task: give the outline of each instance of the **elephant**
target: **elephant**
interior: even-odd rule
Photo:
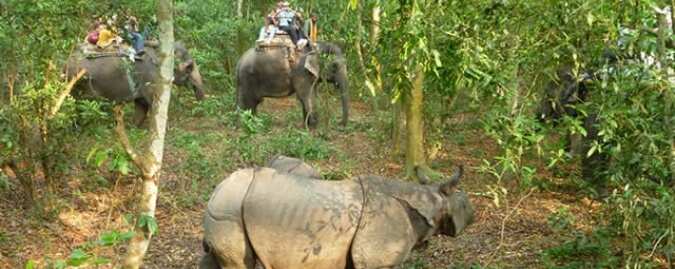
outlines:
[[[454,175],[444,182],[425,185],[399,181],[376,175],[367,175],[339,181],[321,180],[290,174],[266,167],[239,169],[220,182],[208,202],[203,222],[204,234],[203,245],[206,252],[200,264],[200,268],[253,269],[257,260],[265,268],[290,268],[299,269],[308,268],[336,269],[393,268],[402,264],[414,247],[423,245],[433,235],[441,234],[456,237],[474,221],[474,209],[466,192],[455,190],[463,171],[461,167]]]
[[[582,117],[583,127],[587,133],[581,140],[581,151],[582,157],[581,162],[582,178],[594,188],[597,196],[602,197],[607,194],[607,190],[603,183],[606,177],[605,174],[609,166],[609,157],[606,153],[596,151],[590,155],[586,155],[590,150],[593,143],[598,137],[599,132],[598,125],[598,111],[593,111],[585,115],[578,111],[574,106],[587,102],[590,96],[591,83],[598,78],[591,72],[576,71],[570,67],[564,67],[556,71],[556,77],[547,84],[546,90],[536,110],[537,118],[543,123],[553,121],[553,125],[557,125],[557,120],[565,116],[578,117]],[[573,141],[572,135],[568,135],[568,141]]]
[[[133,62],[127,55],[120,53],[115,48],[113,52],[106,51],[86,53],[77,49],[70,57],[64,70],[67,80],[73,79],[81,70],[85,69],[86,73],[73,89],[73,96],[78,99],[96,97],[115,102],[125,102],[134,101],[135,107],[134,124],[140,127],[145,120],[152,105],[153,98],[155,94],[155,85],[159,84],[161,80],[158,63],[159,55],[156,50],[148,46]],[[174,55],[179,65],[174,69],[174,85],[191,85],[197,100],[202,100],[205,95],[201,78],[197,65],[186,48],[176,41],[174,45]]]
[[[312,167],[300,159],[277,154],[269,159],[266,166],[275,169],[279,171],[297,175],[309,178],[318,179],[324,179],[320,173],[319,173]]]
[[[342,107],[342,118],[341,125],[347,125],[349,110],[347,94],[348,84],[348,74],[345,57],[341,48],[337,44],[326,42],[318,42],[313,45],[314,50],[308,53],[298,52],[297,57],[285,46],[256,46],[245,52],[238,62],[236,71],[237,87],[237,104],[239,108],[251,111],[254,116],[257,112],[257,106],[265,97],[278,98],[285,97],[295,93],[297,98],[302,103],[304,125],[314,129],[318,122],[315,86],[317,82],[327,82],[332,83],[340,90]],[[298,59],[290,61],[289,57]],[[284,34],[276,34],[281,38]]]

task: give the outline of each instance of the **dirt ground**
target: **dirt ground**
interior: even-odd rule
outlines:
[[[561,193],[526,189],[521,191],[514,180],[502,182],[509,194],[497,204],[489,193],[497,186],[494,177],[476,171],[483,161],[475,155],[476,148],[482,150],[484,157],[496,156],[497,144],[478,129],[465,132],[466,141],[458,146],[449,140],[444,142],[433,161],[436,172],[448,176],[454,172],[456,165],[463,164],[466,172],[463,179],[463,188],[469,192],[476,211],[475,223],[457,238],[438,236],[433,238],[426,248],[414,251],[405,268],[469,268],[473,265],[496,268],[547,268],[540,260],[542,252],[551,247],[562,243],[565,237],[549,227],[547,220],[551,214],[563,208],[574,217],[573,229],[584,230],[589,228],[595,205],[587,200],[578,198],[574,193]],[[74,191],[83,178],[68,183],[74,188],[61,192],[60,212],[55,220],[45,221],[29,212],[18,193],[0,192],[0,268],[23,268],[29,259],[37,262],[37,268],[46,268],[44,259],[65,260],[74,248],[100,237],[101,231],[109,231],[115,228],[126,230],[123,215],[131,210],[132,204],[126,197],[136,187],[130,179],[122,179],[110,190]],[[202,253],[201,239],[202,235],[201,221],[205,202],[185,203],[179,202],[198,194],[193,192],[188,179],[171,171],[181,160],[168,153],[165,158],[156,218],[159,223],[159,234],[153,238],[145,259],[144,268],[196,268]],[[376,146],[368,140],[365,132],[339,132],[331,137],[329,143],[351,156],[349,164],[338,163],[334,158],[309,161],[324,173],[346,169],[364,174],[378,174],[401,179],[403,159],[378,156]],[[259,112],[286,115],[279,112],[298,108],[293,98],[265,101]],[[351,110],[351,124],[371,117],[366,104],[354,103]],[[112,248],[102,248],[98,255],[105,257],[119,257],[125,251],[123,245]],[[563,180],[556,177],[542,165],[538,165],[539,177],[554,181]],[[287,124],[282,116],[275,116],[275,125]]]

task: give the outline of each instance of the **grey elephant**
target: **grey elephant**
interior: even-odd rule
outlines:
[[[207,252],[203,258],[199,268],[253,269],[257,260],[266,268],[320,268],[324,269],[365,268],[394,268],[403,262],[414,247],[424,244],[433,235],[440,234],[458,236],[474,219],[474,210],[466,192],[455,190],[462,173],[462,168],[449,179],[440,184],[422,185],[394,180],[379,176],[359,176],[349,180],[335,181],[318,180],[277,171],[270,168],[263,167],[238,170],[230,175],[217,186],[208,203],[204,218],[204,247]]]
[[[312,167],[306,163],[302,160],[297,158],[285,156],[280,154],[277,154],[269,159],[266,166],[277,170],[281,172],[292,174],[309,178],[318,179],[323,179],[322,175]]]
[[[348,74],[345,57],[341,48],[335,44],[324,42],[316,42],[313,52],[307,53],[298,52],[297,56],[293,56],[285,46],[271,46],[267,47],[257,46],[248,50],[240,59],[237,66],[237,105],[242,109],[251,110],[253,115],[257,114],[257,105],[266,97],[276,98],[285,97],[295,93],[297,98],[301,102],[303,110],[304,125],[314,128],[318,122],[317,104],[315,87],[318,82],[326,82],[333,83],[340,92],[343,113],[341,124],[345,125],[348,120],[348,100],[347,96],[348,82]],[[289,57],[297,57],[298,58],[289,62]]]
[[[86,69],[86,73],[73,89],[72,93],[75,98],[86,98],[97,97],[116,102],[127,102],[134,101],[135,107],[134,124],[141,126],[151,108],[155,90],[155,85],[160,85],[161,78],[158,63],[159,58],[158,52],[151,47],[146,47],[144,53],[133,61],[126,55],[116,52],[97,52],[87,53],[77,50],[70,56],[64,71],[68,80],[76,76],[82,69]],[[176,41],[174,45],[174,55],[178,64],[174,71],[174,85],[191,85],[197,100],[202,100],[205,95],[201,78],[197,65],[186,48]]]
[[[585,115],[579,112],[574,106],[587,102],[589,99],[591,84],[596,78],[591,72],[579,71],[569,67],[564,67],[556,71],[556,77],[548,83],[546,90],[536,110],[537,118],[543,122],[548,122],[552,121],[555,126],[557,120],[565,116],[577,117],[578,116],[583,117],[583,127],[587,133],[581,140],[581,151],[582,157],[581,162],[582,178],[595,188],[596,194],[600,197],[605,196],[607,192],[604,182],[606,177],[605,173],[609,165],[609,157],[606,153],[597,151],[590,155],[587,155],[593,143],[598,137],[598,112],[591,112]],[[568,141],[573,140],[568,134]]]

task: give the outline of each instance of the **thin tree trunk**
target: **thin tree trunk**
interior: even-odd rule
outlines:
[[[374,45],[377,41],[379,37],[379,31],[380,17],[381,9],[378,1],[373,7],[372,12],[372,23],[370,39],[370,43]]]
[[[243,14],[242,10],[243,4],[243,0],[238,0],[237,3],[237,16],[239,19],[243,18]]]
[[[372,24],[370,30],[370,45],[368,53],[370,55],[369,58],[376,61],[372,62],[375,70],[374,79],[372,79],[373,88],[373,95],[378,94],[376,95],[382,94],[383,90],[382,66],[379,61],[380,57],[373,57],[376,48],[380,37],[379,36],[380,10],[379,1],[374,4],[372,11]],[[377,111],[380,107],[387,106],[384,104],[380,102],[382,101],[383,103],[385,98],[374,98],[373,105],[373,109]]]
[[[371,30],[370,40],[371,48],[375,48],[378,41],[380,37],[379,38],[380,10],[379,0],[373,7],[372,14],[372,21],[373,19]],[[380,94],[383,90],[382,81],[382,68],[380,63],[377,63],[375,67],[376,73],[375,86]]]
[[[401,102],[397,102],[391,105],[392,121],[392,150],[391,148],[392,153],[391,156],[393,161],[398,158],[401,153],[401,124],[402,126],[401,117],[401,110],[400,112],[402,106]]]
[[[656,10],[658,17],[658,47],[659,63],[663,77],[668,78],[660,85],[665,85],[665,89],[663,89],[664,95],[664,125],[667,141],[669,145],[670,151],[668,155],[668,160],[671,178],[670,179],[671,185],[675,185],[675,143],[673,135],[673,129],[671,125],[670,119],[672,111],[672,105],[673,99],[670,78],[672,72],[667,63],[667,58],[665,44],[665,38],[666,40],[665,32],[667,21],[663,10]]]
[[[135,154],[124,134],[123,126],[119,116],[117,130],[122,143],[141,172],[142,183],[135,228],[136,234],[130,239],[123,267],[127,269],[138,269],[142,264],[142,260],[148,248],[151,238],[157,227],[155,215],[158,191],[158,186],[163,156],[164,142],[171,91],[171,81],[173,77],[173,45],[174,41],[173,30],[173,0],[159,0],[157,15],[159,23],[160,57],[160,69],[161,81],[160,85],[154,85],[157,89],[157,93],[154,98],[151,111],[149,143],[145,144],[149,147],[141,152],[145,154],[140,158]]]
[[[359,70],[364,71],[365,69],[365,62],[363,54],[363,50],[361,45],[362,41],[362,32],[363,27],[362,16],[363,9],[362,6],[361,1],[358,1],[356,5],[357,5],[357,11],[356,28],[357,30],[355,43],[356,47],[356,51],[358,56]]]
[[[410,95],[405,97],[404,101],[406,120],[406,144],[405,167],[405,172],[407,176],[415,176],[415,166],[425,167],[424,142],[423,98],[423,92],[424,72],[422,63],[417,63],[414,68],[412,87]]]

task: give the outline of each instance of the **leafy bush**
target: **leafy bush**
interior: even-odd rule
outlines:
[[[338,150],[329,145],[329,143],[322,139],[316,138],[305,131],[299,130],[289,131],[289,132],[272,137],[266,143],[272,148],[268,151],[273,155],[278,153],[306,160],[313,159],[319,159],[326,158]]]

